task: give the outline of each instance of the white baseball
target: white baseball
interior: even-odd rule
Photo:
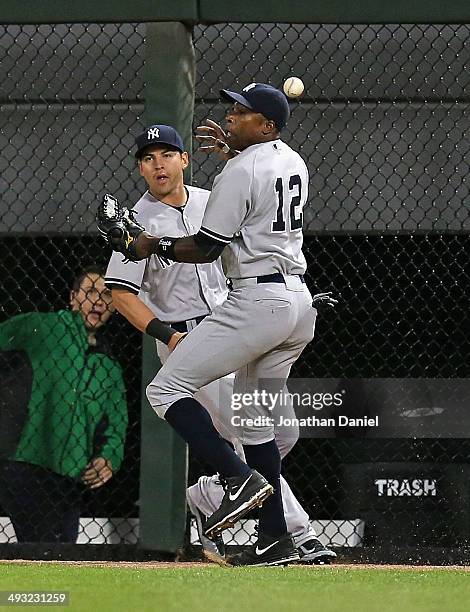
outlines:
[[[288,97],[292,98],[296,98],[302,95],[304,89],[304,85],[301,79],[297,77],[289,77],[284,83],[283,88],[284,92]]]

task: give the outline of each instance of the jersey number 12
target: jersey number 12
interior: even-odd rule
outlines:
[[[289,231],[294,231],[302,228],[303,218],[303,214],[300,207],[301,203],[301,179],[299,175],[292,175],[289,179],[289,193],[290,197],[289,210]],[[286,224],[284,206],[284,187],[282,177],[278,177],[275,184],[275,189],[278,201],[276,218],[272,223],[272,232],[284,232],[286,229]]]

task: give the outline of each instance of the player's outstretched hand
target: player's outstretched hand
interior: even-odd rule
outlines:
[[[206,120],[206,125],[196,127],[196,138],[199,143],[199,150],[205,152],[210,153],[215,152],[225,161],[234,157],[238,154],[238,151],[232,150],[226,142],[227,137],[223,129],[215,122],[209,119]]]
[[[136,249],[137,239],[142,232],[144,232],[144,228],[136,222],[132,211],[121,205],[115,197],[106,193],[98,209],[96,217],[97,228],[104,238],[110,245],[114,251],[122,252],[128,260],[136,261],[146,258],[139,255]]]
[[[332,292],[325,292],[323,293],[319,293],[314,295],[312,299],[312,305],[317,309],[321,308],[325,306],[333,308],[338,304],[338,300],[332,297]]]

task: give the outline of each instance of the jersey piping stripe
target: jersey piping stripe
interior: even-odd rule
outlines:
[[[123,286],[128,287],[139,292],[141,288],[140,286],[131,282],[127,280],[117,278],[109,277],[105,277],[105,283],[106,287],[109,283],[110,286],[115,285],[119,285]]]
[[[228,244],[232,241],[233,237],[228,237],[217,233],[213,231],[203,227],[201,227],[199,231],[204,234],[213,239],[223,243]]]

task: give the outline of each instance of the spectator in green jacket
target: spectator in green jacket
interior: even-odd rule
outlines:
[[[18,415],[24,413],[24,418],[8,459],[0,470],[0,504],[11,519],[19,542],[75,542],[78,534],[81,497],[85,488],[95,489],[104,485],[121,466],[127,423],[127,408],[121,368],[110,354],[109,348],[99,332],[113,312],[111,293],[105,286],[102,271],[96,267],[89,267],[76,277],[70,296],[70,309],[51,313],[34,312],[15,316],[0,324],[0,351],[9,351],[6,356],[20,353],[27,358],[29,368],[22,368],[21,390],[15,397],[25,397],[24,388],[30,389],[25,407],[14,405]],[[25,379],[24,371],[30,371],[30,380]]]

